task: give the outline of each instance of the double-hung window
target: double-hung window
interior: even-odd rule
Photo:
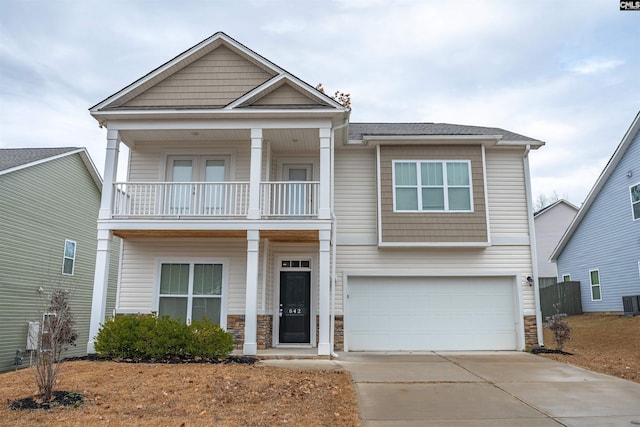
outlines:
[[[76,242],[71,240],[65,240],[62,271],[62,274],[67,275],[73,275],[74,273],[75,262],[76,252]]]
[[[591,288],[591,293],[592,301],[599,301],[602,299],[601,294],[601,288],[599,270],[595,269],[589,271]]]
[[[171,317],[179,319],[188,324],[193,320],[201,320],[205,318],[216,324],[224,324],[222,299],[223,293],[223,264],[213,263],[161,263],[160,268],[159,301],[158,306],[158,315]]]
[[[634,220],[640,220],[640,183],[630,187],[630,191],[632,210]]]
[[[417,161],[395,160],[393,167],[394,212],[473,212],[471,176],[471,167],[469,161]]]

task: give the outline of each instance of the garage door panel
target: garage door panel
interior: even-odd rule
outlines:
[[[348,320],[348,344],[350,350],[516,350],[516,332],[514,287],[512,279],[508,277],[476,278],[438,278],[416,277],[389,278],[381,277],[357,277],[349,279]]]

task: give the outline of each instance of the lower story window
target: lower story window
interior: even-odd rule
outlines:
[[[221,324],[222,314],[223,265],[214,263],[162,263],[160,267],[160,278],[158,312],[159,316],[168,316],[179,319],[188,324],[193,320],[209,319],[212,323]]]
[[[599,270],[590,270],[589,274],[590,274],[591,291],[592,301],[601,301],[601,287],[600,283]]]

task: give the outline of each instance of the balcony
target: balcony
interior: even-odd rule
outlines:
[[[112,212],[112,218],[117,219],[133,218],[137,219],[150,218],[156,219],[160,218],[175,219],[247,218],[249,203],[249,182],[115,182],[114,187],[114,196]],[[314,219],[318,217],[319,182],[287,181],[289,182],[261,182],[260,187],[260,214],[263,219]]]

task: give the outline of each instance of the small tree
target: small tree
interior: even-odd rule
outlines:
[[[553,304],[556,313],[550,317],[549,316],[543,326],[551,330],[556,347],[557,350],[562,351],[565,343],[571,339],[571,330],[570,325],[565,321],[566,313],[560,313],[560,303]]]
[[[339,103],[349,110],[351,110],[351,97],[350,93],[341,92],[337,90],[332,98]],[[324,87],[323,87],[321,82],[314,88],[322,93],[325,93]]]
[[[43,316],[42,325],[39,332],[39,350],[35,367],[35,377],[40,395],[45,402],[51,399],[62,362],[62,355],[70,346],[74,344],[78,336],[76,331],[74,318],[69,305],[69,291],[58,288],[52,291],[47,312]]]

